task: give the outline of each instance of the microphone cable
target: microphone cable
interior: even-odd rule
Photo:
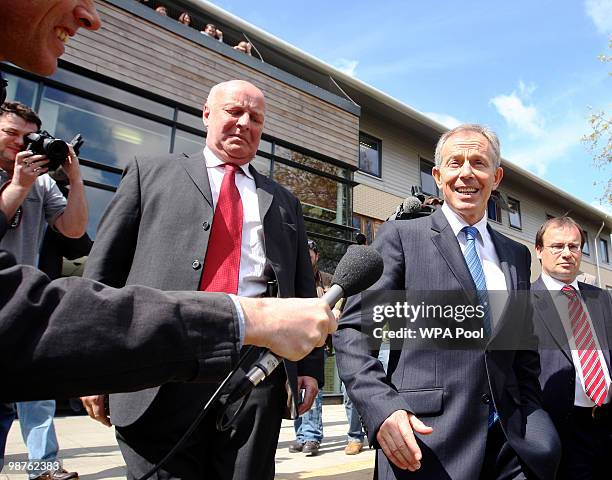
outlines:
[[[199,413],[190,426],[179,440],[165,456],[161,460],[142,476],[136,480],[147,480],[164,466],[186,442],[203,420],[209,411],[210,407],[220,398],[223,390],[229,382],[235,375],[246,359],[255,347],[250,345],[247,350],[241,357],[237,365],[227,376],[219,386]],[[251,392],[247,392],[234,416],[229,421],[225,428],[229,428],[241,412]]]

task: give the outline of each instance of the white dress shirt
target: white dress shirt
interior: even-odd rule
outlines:
[[[606,385],[608,392],[603,403],[607,403],[611,402],[610,387],[611,380],[609,371],[603,354],[588,310],[584,302],[576,280],[569,284],[564,283],[552,277],[544,272],[541,275],[544,284],[551,293],[556,308],[559,314],[569,345],[576,375],[574,405],[581,407],[592,407],[596,404],[587,396],[584,386],[584,378],[580,364],[579,355],[576,345],[570,318],[569,317],[568,306],[569,298],[560,291],[566,285],[570,285],[575,288],[583,309],[586,314],[587,320],[595,341],[599,358],[603,369]]]
[[[265,274],[266,259],[263,226],[259,211],[259,205],[254,178],[249,169],[250,162],[240,167],[244,174],[238,173],[235,177],[235,182],[243,203],[243,218],[239,280],[237,295],[249,297],[259,297],[266,293],[268,279]],[[204,150],[204,154],[213,203],[213,207],[216,208],[221,186],[225,172],[222,161],[206,146]],[[230,295],[238,314],[239,322],[240,346],[244,344],[245,328],[245,315],[236,295]]]
[[[486,212],[482,219],[472,226],[477,228],[479,234],[476,240],[476,250],[481,262],[489,294],[490,308],[492,327],[494,329],[501,316],[506,303],[508,290],[504,273],[501,269],[500,262],[490,235],[487,229],[487,218]],[[441,209],[458,241],[462,252],[465,253],[467,242],[466,234],[462,230],[465,226],[470,226],[467,222],[450,208],[447,203],[443,203]]]
[[[254,178],[249,169],[249,164],[241,165],[241,169],[244,174],[238,173],[235,177],[236,185],[242,200],[243,208],[243,218],[241,252],[238,289],[237,293],[239,296],[258,297],[266,293],[267,279],[264,273],[266,261],[263,225],[260,218],[258,198]],[[223,166],[224,162],[217,158],[208,147],[204,148],[204,153],[213,202],[213,206],[216,207],[225,170]]]

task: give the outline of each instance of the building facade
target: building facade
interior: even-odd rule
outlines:
[[[69,42],[57,73],[51,78],[36,77],[10,65],[1,65],[9,82],[9,97],[32,106],[41,116],[43,127],[55,136],[68,140],[80,132],[86,140],[80,154],[90,209],[88,232],[93,239],[98,222],[120,181],[123,166],[129,158],[176,152],[191,153],[203,148],[205,132],[201,117],[202,106],[211,87],[218,82],[235,78],[247,79],[262,89],[267,98],[267,115],[261,147],[254,162],[257,169],[287,187],[302,201],[308,235],[317,240],[321,250],[321,269],[331,272],[359,230],[371,241],[380,225],[411,192],[413,185],[428,194],[439,194],[431,176],[435,143],[446,128],[401,102],[338,70],[203,0],[150,1],[144,4],[134,0],[101,0],[96,2],[104,26],[97,32],[83,31]],[[570,214],[585,227],[589,238],[584,251],[583,270],[597,280],[602,287],[612,288],[612,266],[609,253],[612,222],[607,216],[505,160],[505,174],[500,197],[490,202],[489,217],[502,232],[532,248],[538,227],[550,215]],[[206,23],[213,23],[224,32],[222,42],[201,33]],[[231,48],[242,40],[252,43],[252,56]],[[339,391],[331,359],[327,390]],[[184,11],[189,12],[193,23],[188,27],[175,20]],[[161,16],[153,8],[161,3],[168,7],[169,17]],[[65,274],[79,272],[79,265],[66,263]],[[532,274],[535,279],[541,269],[533,254]]]

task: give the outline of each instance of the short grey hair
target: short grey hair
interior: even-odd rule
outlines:
[[[499,138],[495,132],[488,127],[476,124],[462,124],[443,134],[438,141],[435,150],[435,165],[439,167],[442,163],[442,151],[447,140],[454,134],[465,131],[469,131],[478,133],[484,136],[487,140],[492,149],[494,157],[493,162],[496,170],[501,164],[500,145]]]

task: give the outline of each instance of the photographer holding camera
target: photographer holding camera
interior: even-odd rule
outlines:
[[[35,266],[46,223],[67,237],[78,238],[84,234],[88,216],[87,205],[78,160],[71,146],[67,147],[68,155],[62,165],[70,184],[70,190],[67,201],[52,178],[47,174],[49,161],[46,155],[38,154],[47,151],[39,141],[31,151],[26,136],[40,130],[41,122],[36,113],[27,106],[16,102],[5,102],[0,108],[0,209],[9,221],[8,231],[0,241],[0,247],[12,253],[19,263]],[[30,459],[54,461],[57,457],[58,445],[53,423],[55,411],[55,399],[17,403],[20,422]],[[53,473],[51,478],[65,480],[78,477],[77,473],[60,470]],[[32,472],[31,478],[35,478],[43,472]]]
[[[71,147],[63,168],[69,181],[70,189],[67,202],[54,182],[47,174],[49,161],[45,156],[26,150],[25,136],[40,129],[41,122],[36,113],[28,107],[18,102],[6,102],[0,108],[0,209],[9,220],[9,230],[0,242],[0,246],[14,254],[20,264],[35,265],[46,221],[51,227],[70,238],[80,238],[85,232],[88,215],[85,193],[78,160]]]

